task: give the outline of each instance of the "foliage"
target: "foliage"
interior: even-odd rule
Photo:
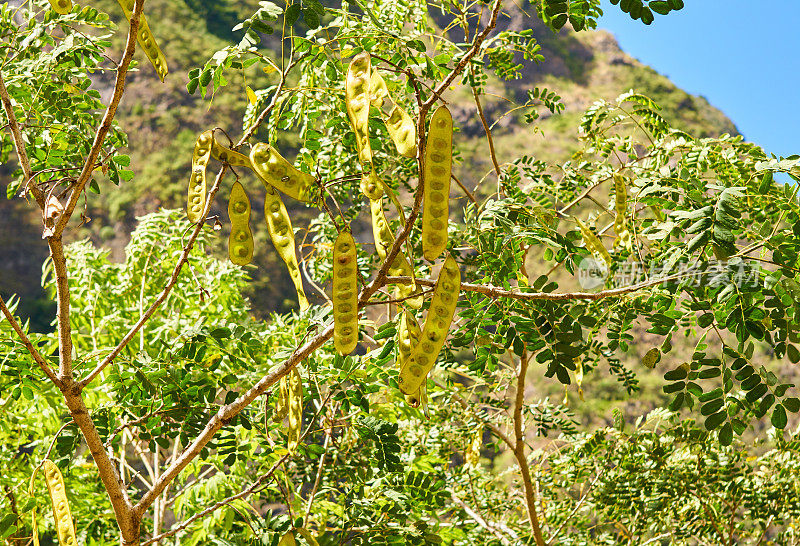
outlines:
[[[123,133],[116,126],[103,138],[103,104],[91,86],[96,69],[124,70],[104,57],[114,26],[96,9],[77,6],[68,14],[22,9],[22,24],[7,6],[0,10],[5,45],[12,53],[0,70],[5,85],[3,151],[21,162],[9,197],[26,192],[40,198],[50,253],[43,280],[60,306],[53,334],[29,334],[4,301],[0,333],[0,390],[5,411],[1,436],[8,514],[0,519],[2,537],[20,543],[31,531],[25,516],[42,497],[25,486],[37,462],[49,457],[63,469],[81,541],[88,543],[274,544],[289,531],[311,544],[505,544],[520,543],[613,544],[788,541],[797,539],[797,433],[784,432],[800,405],[792,379],[778,364],[798,362],[800,204],[795,186],[775,182],[777,172],[798,179],[800,158],[774,158],[736,135],[700,139],[672,126],[652,99],[633,91],[592,105],[580,120],[581,146],[566,163],[551,164],[531,155],[498,159],[482,106],[490,78],[515,79],[529,63],[542,61],[539,43],[528,29],[492,31],[503,2],[473,6],[448,3],[434,6],[412,1],[326,6],[314,1],[279,6],[264,0],[239,25],[245,36],[221,49],[202,66],[189,70],[188,91],[214,102],[223,88],[242,84],[250,69],[278,75],[274,83],[241,90],[243,152],[258,139],[280,148],[287,137],[300,145],[294,165],[315,177],[302,262],[322,301],[308,310],[256,320],[244,294],[247,270],[208,256],[220,243],[217,215],[191,225],[180,211],[165,210],[142,217],[119,264],[88,240],[63,247],[61,230],[86,189],[100,189],[88,171],[122,185],[131,178]],[[463,186],[469,204],[451,207],[448,250],[464,272],[457,316],[420,406],[406,403],[397,386],[397,307],[414,313],[408,302],[390,301],[383,264],[358,228],[370,205],[360,194],[361,165],[344,103],[344,78],[350,58],[368,51],[395,101],[413,115],[422,134],[430,108],[461,90],[473,96],[494,169]],[[625,433],[623,414],[614,415],[615,426],[582,432],[572,407],[545,399],[532,404],[526,382],[533,379],[591,397],[592,378],[608,372],[633,396],[641,388],[629,358],[645,330],[650,336],[643,366],[662,370],[670,408],[655,410]],[[437,265],[422,259],[417,175],[423,158],[398,157],[377,107],[368,122],[374,169],[386,182],[396,254],[408,256],[421,287],[434,285]],[[337,355],[331,343],[330,258],[334,239],[345,228],[357,235],[362,289],[361,343],[355,355]],[[549,27],[593,28],[600,11],[595,1],[541,1],[536,10]],[[296,367],[303,381],[303,429],[295,450],[279,412],[280,380]],[[682,2],[622,2],[620,8],[648,24]],[[542,105],[555,117],[565,109],[556,91],[535,87],[524,108]],[[209,196],[240,175],[223,164]],[[264,38],[280,32],[281,53],[268,51]],[[536,124],[539,113],[528,109],[526,123]],[[42,534],[52,539],[52,522],[45,522]],[[476,199],[467,186],[483,187]]]

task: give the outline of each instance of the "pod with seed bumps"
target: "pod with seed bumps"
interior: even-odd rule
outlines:
[[[369,52],[362,52],[354,57],[348,68],[345,83],[345,100],[348,116],[355,133],[359,160],[362,164],[371,163],[372,157],[368,126],[371,97],[371,58]]]
[[[141,13],[137,36],[137,40],[145,54],[149,59],[161,81],[163,82],[168,72],[168,69],[165,57],[154,37],[151,32],[145,15]],[[134,6],[134,0],[117,0],[121,7],[126,18],[130,20]]]
[[[309,308],[309,303],[304,292],[291,221],[286,208],[277,191],[267,184],[265,196],[264,212],[269,234],[279,255],[286,265],[296,290],[301,311],[304,311]]]
[[[417,393],[421,385],[434,365],[443,345],[453,319],[460,289],[461,277],[459,268],[452,256],[448,256],[443,265],[436,283],[433,296],[419,342],[413,349],[411,357],[406,366],[400,371],[399,382],[400,391],[410,396]]]
[[[363,194],[370,200],[376,200],[381,198],[384,193],[383,183],[374,171],[370,171],[369,173],[363,173],[361,177],[361,183],[360,188]]]
[[[307,202],[311,199],[311,193],[315,180],[313,176],[297,169],[290,162],[284,158],[270,145],[263,143],[258,143],[252,147],[250,154],[250,161],[253,169],[265,185],[269,185],[297,200]]]
[[[43,468],[49,493],[51,499],[56,527],[59,540],[59,544],[66,546],[78,546],[77,540],[71,513],[66,495],[62,474],[56,465],[51,460],[45,459]]]
[[[399,106],[395,105],[386,120],[387,129],[397,149],[398,153],[406,157],[415,157],[417,152],[416,126],[414,122],[407,112]]]
[[[390,227],[383,210],[382,199],[370,201],[373,235],[377,254],[381,260],[385,260],[389,251],[394,244],[395,238]],[[422,296],[409,298],[417,289],[416,283],[412,282],[412,284],[395,286],[394,294],[397,299],[408,298],[404,300],[407,306],[416,309],[421,308],[423,301]],[[409,262],[403,254],[398,253],[387,272],[391,276],[405,276],[414,277],[412,267]]]
[[[229,238],[228,252],[230,261],[237,265],[245,265],[250,263],[253,257],[254,243],[252,233],[249,224],[251,212],[251,207],[249,199],[241,183],[237,182],[232,186],[228,204],[228,212],[231,223],[231,232]]]
[[[417,321],[408,310],[402,312],[399,323],[397,336],[398,357],[397,361],[398,367],[402,370],[407,366],[410,361],[413,348],[418,344],[422,333],[419,325]],[[421,400],[420,391],[412,395],[405,395],[405,399],[408,404],[413,407],[418,407]]]
[[[188,190],[187,215],[191,222],[196,223],[202,221],[202,214],[205,206],[206,192],[206,169],[210,156],[213,143],[213,132],[210,130],[201,133],[196,142],[192,158],[192,170]]]
[[[282,377],[279,382],[279,385],[277,391],[277,397],[275,403],[275,407],[274,420],[279,423],[288,415],[288,383],[286,377]]]
[[[211,153],[213,157],[219,161],[224,162],[232,166],[238,166],[251,168],[251,162],[249,157],[241,153],[221,145],[215,139],[213,143]]]
[[[333,256],[333,285],[332,294],[334,321],[334,344],[337,351],[340,355],[348,355],[355,349],[358,339],[358,275],[356,257],[356,246],[352,235],[346,231],[341,231],[335,240]]]
[[[376,69],[372,69],[370,81],[370,101],[371,105],[379,109],[382,108],[385,101],[389,96],[389,92],[384,79]]]
[[[423,256],[430,261],[435,261],[446,247],[448,234],[449,206],[449,196],[452,156],[452,116],[446,106],[440,106],[432,115],[426,143],[424,162],[424,184],[422,230]]]
[[[291,369],[287,378],[288,396],[288,423],[289,427],[287,433],[287,446],[290,451],[294,451],[298,445],[302,430],[303,392],[302,379],[296,367]]]

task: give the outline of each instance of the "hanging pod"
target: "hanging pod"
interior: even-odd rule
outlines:
[[[383,210],[382,199],[370,201],[373,235],[377,254],[382,261],[386,259],[388,252],[394,244],[395,238]],[[395,299],[408,298],[403,300],[407,306],[416,309],[421,308],[423,301],[423,296],[409,297],[417,291],[416,283],[397,285],[394,290]],[[398,253],[387,271],[390,276],[408,276],[414,279],[414,274],[411,264],[402,253]]]
[[[452,117],[446,106],[440,106],[432,115],[427,137],[424,161],[424,180],[422,234],[423,252],[424,257],[431,262],[437,259],[447,246],[449,211],[449,194],[452,158]]]
[[[358,339],[358,276],[355,241],[350,233],[342,230],[335,239],[333,257],[333,287],[332,294],[334,321],[334,342],[337,352],[341,355],[348,355],[355,349]]]
[[[232,263],[242,266],[250,263],[253,257],[254,243],[249,223],[251,214],[251,204],[242,184],[237,181],[232,186],[228,204],[228,212],[231,224],[231,231],[228,244],[228,255]]]
[[[147,56],[161,81],[163,82],[168,72],[167,62],[164,55],[151,32],[145,16],[143,12],[140,17],[137,35],[137,40],[145,54]],[[130,21],[134,4],[134,0],[117,0],[121,7],[126,18]]]
[[[297,200],[307,202],[311,201],[311,193],[316,179],[310,174],[300,171],[284,158],[270,145],[263,143],[258,143],[252,147],[250,154],[250,160],[252,168],[261,179],[265,186],[271,186]]]
[[[355,134],[359,160],[363,164],[371,164],[372,158],[372,152],[369,140],[369,132],[368,127],[371,98],[371,58],[369,52],[362,52],[355,56],[348,67],[345,83],[345,102],[347,113]]]
[[[200,134],[196,142],[192,158],[192,170],[188,189],[187,212],[187,216],[192,223],[196,223],[202,220],[202,214],[204,209],[207,189],[206,185],[206,169],[210,156],[213,143],[213,133],[210,129]]]
[[[291,221],[288,212],[277,191],[270,186],[266,185],[264,208],[265,219],[271,239],[279,255],[286,265],[296,290],[301,311],[308,309],[310,305],[304,292]]]
[[[460,290],[461,277],[459,268],[453,257],[449,255],[443,265],[436,283],[433,296],[419,342],[412,350],[411,358],[407,360],[404,367],[400,369],[399,384],[400,389],[404,394],[411,395],[416,393],[434,365],[444,343],[453,319]]]

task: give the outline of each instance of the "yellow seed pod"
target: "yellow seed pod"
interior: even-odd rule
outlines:
[[[467,464],[473,467],[478,467],[480,460],[480,451],[482,446],[483,426],[479,425],[477,429],[474,433],[471,441],[465,454],[465,457]]]
[[[360,187],[363,194],[370,200],[376,200],[381,198],[384,193],[383,183],[374,171],[370,171],[369,173],[363,173],[361,177],[361,183]]]
[[[301,311],[305,311],[310,306],[305,294],[303,287],[291,221],[288,212],[277,191],[267,184],[265,196],[264,212],[269,234],[279,255],[286,265],[297,292],[298,300]]]
[[[370,83],[370,99],[371,105],[379,109],[383,106],[385,100],[390,96],[385,81],[376,69],[373,69],[371,74]]]
[[[406,394],[413,394],[417,392],[434,365],[443,345],[453,319],[460,289],[461,275],[457,263],[449,254],[443,265],[436,283],[431,303],[419,342],[413,349],[411,357],[400,371],[399,382],[400,391]]]
[[[406,157],[415,157],[417,153],[416,125],[407,112],[399,106],[395,105],[385,122],[389,133],[397,149],[398,153]]]
[[[308,542],[309,546],[319,546],[318,542],[307,528],[299,528],[298,530],[305,540]]]
[[[298,370],[295,366],[290,372],[287,378],[288,400],[288,423],[289,427],[287,433],[287,446],[290,451],[294,451],[298,445],[302,429],[303,391],[302,380]]]
[[[232,166],[240,166],[250,168],[252,168],[251,162],[249,157],[241,153],[221,145],[215,139],[211,151],[212,156],[219,161],[226,163]]]
[[[66,546],[78,546],[76,535],[71,513],[66,495],[62,474],[56,465],[51,460],[45,459],[43,468],[46,481],[50,496],[59,540],[59,544]]]
[[[288,385],[286,377],[282,377],[279,382],[277,397],[275,403],[275,407],[274,420],[277,422],[282,422],[287,415],[289,407],[288,404]]]
[[[196,223],[202,221],[202,214],[205,206],[206,194],[206,168],[210,157],[211,149],[213,145],[213,132],[209,130],[202,133],[197,139],[194,150],[192,160],[192,173],[190,179],[188,191],[187,216],[192,223]]]
[[[296,546],[296,541],[292,530],[283,535],[278,544],[278,546]]]
[[[358,339],[358,273],[356,259],[356,247],[354,239],[349,232],[341,231],[334,244],[333,261],[333,285],[332,294],[334,321],[334,342],[337,352],[342,355],[348,355],[355,349]]]
[[[431,262],[438,258],[446,247],[448,234],[449,208],[449,196],[452,156],[452,117],[446,106],[440,106],[432,115],[426,144],[424,164],[424,184],[422,230],[423,256]]]
[[[71,0],[49,0],[51,6],[54,11],[59,14],[66,14],[70,13],[72,8],[72,4]]]
[[[615,214],[614,229],[617,237],[614,243],[615,247],[620,245],[630,251],[632,248],[632,243],[631,234],[628,228],[626,216],[627,214],[627,201],[628,197],[627,190],[627,178],[616,172],[613,176],[614,183],[615,203]]]
[[[417,321],[409,311],[403,310],[399,322],[397,337],[398,355],[397,364],[401,370],[405,367],[411,358],[412,350],[419,342],[422,331]],[[421,400],[420,391],[411,395],[405,395],[406,403],[415,408],[420,405]]]
[[[381,260],[385,260],[395,240],[394,236],[384,213],[381,199],[370,201],[373,235],[377,254]],[[412,266],[403,254],[398,253],[388,270],[389,276],[408,276],[414,278]],[[397,285],[394,290],[395,299],[406,298],[417,291],[417,284],[413,281],[410,285]],[[404,300],[407,306],[416,309],[421,308],[423,301],[422,295]]]
[[[582,234],[586,248],[592,253],[600,257],[609,265],[611,265],[613,261],[610,255],[596,235],[592,232],[590,228],[583,223],[579,218],[574,218]]]
[[[311,192],[315,183],[315,178],[310,174],[300,171],[284,158],[270,145],[263,143],[259,143],[252,147],[250,154],[250,160],[253,169],[265,185],[269,185],[297,200],[307,202],[311,199]]]
[[[167,62],[164,55],[151,32],[145,16],[143,12],[140,17],[139,27],[137,35],[137,40],[143,51],[150,61],[161,81],[163,82],[168,72]],[[129,21],[132,15],[133,5],[133,0],[118,0],[125,16]]]
[[[237,181],[233,184],[228,203],[228,212],[231,223],[231,231],[228,246],[228,255],[232,263],[242,266],[250,263],[253,257],[254,243],[252,233],[249,224],[251,212],[250,202],[242,184]]]
[[[372,152],[369,137],[368,123],[369,119],[371,78],[371,58],[368,52],[362,52],[354,57],[348,68],[345,84],[345,100],[348,116],[355,133],[359,159],[362,164],[372,163]]]

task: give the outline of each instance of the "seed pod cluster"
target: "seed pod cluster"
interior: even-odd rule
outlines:
[[[231,223],[231,232],[229,238],[228,252],[229,258],[234,264],[242,266],[250,263],[253,257],[254,243],[249,223],[251,212],[250,201],[241,183],[236,181],[231,190],[228,206],[228,212]]]
[[[311,198],[311,194],[315,181],[314,177],[297,169],[271,146],[264,143],[258,143],[252,147],[250,154],[250,161],[253,169],[266,185],[270,185],[289,196],[300,201],[308,202]]]
[[[424,162],[424,183],[422,232],[423,254],[428,261],[435,261],[446,247],[449,211],[448,207],[452,157],[452,117],[446,106],[440,106],[432,115],[426,144]]]
[[[359,159],[362,164],[369,164],[371,170],[372,152],[369,137],[368,123],[371,98],[370,93],[372,71],[371,70],[371,58],[369,52],[362,52],[354,57],[348,68],[345,84],[345,98],[347,113],[355,133]]]
[[[302,428],[303,398],[303,392],[302,379],[296,367],[290,371],[287,378],[288,398],[288,423],[289,427],[287,433],[287,446],[290,451],[294,451],[298,446]]]
[[[167,62],[164,56],[151,32],[145,15],[141,13],[137,35],[137,39],[143,50],[153,66],[162,83],[168,72]],[[117,0],[121,7],[126,18],[130,21],[134,4],[134,0]]]
[[[57,13],[62,15],[70,13],[72,9],[72,4],[71,0],[49,0],[51,6],[53,10]]]
[[[370,202],[372,219],[373,235],[377,254],[381,260],[385,260],[389,251],[394,244],[395,238],[390,227],[383,210],[383,200],[379,199]],[[417,290],[416,282],[406,285],[397,285],[394,290],[396,299],[405,298],[406,305],[417,310],[422,306],[422,296],[407,298]],[[398,253],[388,270],[389,276],[414,276],[412,267],[404,255]]]
[[[435,363],[443,345],[453,319],[460,289],[461,277],[459,268],[453,257],[448,255],[442,267],[434,289],[434,293],[419,342],[413,349],[411,357],[400,371],[399,382],[400,389],[404,394],[411,395],[417,392]]]
[[[613,261],[609,253],[596,235],[592,232],[590,228],[583,223],[579,218],[574,218],[581,232],[586,248],[593,254],[604,260],[609,265],[611,265]]]
[[[352,235],[346,231],[341,231],[335,239],[333,257],[333,290],[332,294],[334,321],[334,344],[338,353],[342,355],[348,355],[355,349],[358,339],[358,275],[356,257],[356,246]]]
[[[301,311],[305,311],[309,306],[303,287],[291,221],[288,212],[277,191],[270,186],[266,186],[264,209],[265,218],[271,239],[279,255],[286,265],[292,280],[295,286]]]
[[[210,156],[211,150],[213,143],[213,132],[209,130],[202,133],[197,139],[194,150],[192,160],[192,172],[189,185],[188,192],[187,214],[190,221],[196,223],[201,221],[206,199],[206,169]]]
[[[211,151],[212,156],[219,161],[226,163],[232,166],[238,166],[252,168],[250,158],[246,155],[221,145],[214,139]]]
[[[66,546],[78,546],[77,540],[71,513],[66,495],[62,474],[56,465],[51,460],[45,459],[43,468],[46,481],[50,496],[59,540],[59,544]]]

